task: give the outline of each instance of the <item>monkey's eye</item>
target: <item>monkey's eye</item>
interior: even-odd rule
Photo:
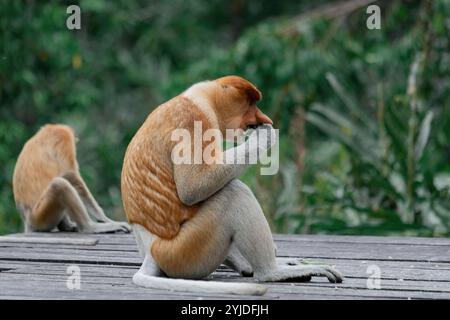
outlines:
[[[229,87],[226,85],[222,85],[223,90],[224,89],[227,89]]]

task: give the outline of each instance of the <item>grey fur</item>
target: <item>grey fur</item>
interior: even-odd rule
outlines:
[[[182,279],[200,279],[206,277],[223,262],[240,273],[248,275],[252,274],[260,282],[277,281],[309,281],[313,275],[327,277],[330,282],[341,282],[343,278],[341,274],[330,266],[322,265],[305,265],[293,262],[277,266],[276,257],[276,250],[268,223],[258,202],[250,189],[236,178],[248,164],[220,165],[208,172],[204,169],[201,174],[191,165],[181,165],[175,167],[175,179],[181,200],[187,204],[192,204],[204,201],[192,221],[203,215],[213,216],[217,226],[221,227],[216,235],[218,239],[208,257],[198,265],[196,269],[179,275]],[[263,290],[255,284],[244,286],[240,284],[171,279],[161,280],[161,272],[150,254],[150,247],[154,237],[143,227],[135,225],[136,239],[141,251],[145,256],[143,265],[133,279],[136,284],[145,287],[185,291],[214,292],[226,292],[238,294],[263,294]],[[258,142],[258,128],[244,144],[226,151],[228,157],[244,158],[249,156],[249,153],[258,154],[274,144],[273,131],[270,136],[270,145]]]

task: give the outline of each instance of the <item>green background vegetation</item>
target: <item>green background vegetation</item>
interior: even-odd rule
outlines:
[[[124,219],[119,186],[120,170],[126,146],[148,113],[158,105],[198,81],[230,74],[243,76],[257,85],[263,93],[261,108],[270,115],[281,132],[280,151],[280,173],[275,176],[259,176],[257,167],[250,168],[241,178],[252,187],[275,232],[442,236],[450,233],[450,1],[378,1],[382,14],[382,30],[367,30],[366,1],[273,1],[211,0],[207,1],[81,0],[82,30],[69,32],[66,27],[66,8],[74,1],[0,1],[0,234],[20,231],[22,227],[13,199],[11,180],[16,159],[24,143],[46,122],[66,123],[74,127],[80,138],[78,157],[82,174],[108,215],[116,219]]]

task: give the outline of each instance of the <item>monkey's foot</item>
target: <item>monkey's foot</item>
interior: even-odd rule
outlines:
[[[122,232],[129,233],[130,231],[130,227],[128,224],[121,222],[108,222],[106,223],[98,223],[92,224],[81,230],[81,232],[86,233],[107,233]]]
[[[109,223],[114,224],[121,227],[125,233],[130,233],[131,231],[131,227],[128,223],[124,222],[119,222],[110,220],[112,221],[106,223]]]
[[[344,277],[341,273],[332,267],[327,265],[308,264],[304,264],[300,265],[286,265],[278,266],[277,270],[271,272],[263,275],[257,276],[259,280],[267,282],[273,281],[276,282],[284,282],[288,281],[297,282],[303,282],[308,281],[314,276],[325,277],[332,283],[341,283]]]
[[[242,255],[237,248],[233,245],[234,246],[231,246],[230,250],[226,259],[224,262],[224,264],[244,277],[253,277],[253,270],[251,266],[248,262]]]
[[[58,224],[57,229],[62,232],[78,232],[79,230],[78,226],[74,223],[70,221],[63,220]]]
[[[116,221],[111,219],[104,215],[102,215],[104,216],[98,219],[97,218],[97,222],[104,224],[105,223],[116,224],[121,226],[125,229],[127,233],[131,232],[132,229],[130,225],[126,222]]]
[[[58,226],[58,230],[62,232],[78,232],[79,230],[77,226],[76,225],[73,225],[69,226]]]

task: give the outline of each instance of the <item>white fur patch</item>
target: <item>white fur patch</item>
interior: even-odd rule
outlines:
[[[131,226],[137,242],[139,252],[140,252],[141,256],[145,257],[146,255],[150,253],[150,248],[153,241],[153,240],[157,237],[152,234],[145,228],[142,226],[138,224],[132,224]]]
[[[187,98],[192,101],[195,105],[199,107],[199,108],[206,117],[210,123],[213,128],[219,128],[219,123],[216,114],[206,93],[207,91],[216,90],[217,84],[211,81],[206,81],[195,84],[186,90],[182,95],[182,96]]]

